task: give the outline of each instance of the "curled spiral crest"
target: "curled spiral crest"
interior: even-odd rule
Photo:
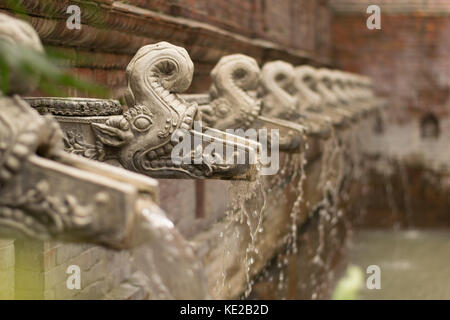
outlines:
[[[234,84],[240,88],[244,90],[253,90],[257,88],[259,81],[260,73],[260,69],[255,59],[245,55],[241,54],[234,54],[221,58],[210,74],[216,86],[221,84],[217,81],[220,74],[227,74],[231,76]],[[228,70],[228,73],[223,73],[222,69]]]
[[[155,80],[162,88],[174,93],[181,93],[188,89],[192,81],[194,70],[194,65],[187,52],[184,48],[173,45],[167,42],[160,42],[158,43],[144,46],[140,48],[127,67],[126,71],[129,88],[133,94],[133,104],[139,103],[139,96],[145,96],[146,92],[141,92],[143,87],[148,90],[153,90]]]

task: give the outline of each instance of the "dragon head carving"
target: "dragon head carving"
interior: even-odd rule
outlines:
[[[161,42],[156,44],[144,46],[136,54],[129,64],[126,71],[128,83],[126,98],[129,108],[123,115],[109,117],[105,122],[91,124],[97,139],[103,146],[106,157],[116,158],[122,166],[130,170],[148,174],[164,176],[168,172],[179,172],[188,177],[204,177],[223,170],[231,171],[228,165],[206,163],[203,153],[199,162],[178,163],[172,159],[172,150],[180,141],[172,138],[182,132],[183,137],[191,137],[195,119],[200,121],[197,103],[189,103],[178,95],[184,91],[190,86],[192,80],[194,68],[193,63],[185,49],[165,42]],[[187,157],[191,159],[198,157],[199,150],[192,149]]]
[[[232,129],[249,128],[260,112],[260,102],[256,97],[256,91],[258,87],[260,74],[260,69],[255,59],[245,55],[239,54],[233,54],[221,58],[211,73],[213,83],[210,89],[210,93],[211,101],[209,105],[201,106],[202,116],[203,121],[209,126],[221,130]]]
[[[263,105],[262,114],[265,115],[277,118],[293,120],[292,119],[298,118],[297,108],[298,98],[290,94],[295,80],[295,71],[293,66],[286,62],[278,60],[266,63],[262,68],[261,77],[261,93],[263,97]]]
[[[127,67],[126,72],[128,83],[126,98],[129,108],[123,115],[109,117],[105,123],[93,123],[92,126],[99,140],[108,148],[119,148],[118,156],[119,160],[124,167],[131,170],[139,171],[146,166],[152,166],[152,160],[165,155],[169,157],[172,149],[171,134],[177,129],[191,129],[197,112],[197,105],[187,103],[177,95],[187,89],[191,84],[194,68],[193,63],[185,49],[165,42],[161,42],[144,46],[138,51]],[[155,165],[161,166],[161,163],[153,163]]]
[[[340,102],[339,98],[333,90],[333,71],[325,68],[318,69],[317,77],[318,77],[317,89],[322,97],[324,102],[329,106],[334,107],[339,106]]]
[[[299,108],[305,110],[317,110],[322,103],[322,98],[317,92],[317,84],[318,80],[317,75],[317,69],[307,65],[303,65],[295,68],[295,84],[301,102]]]
[[[334,71],[330,71],[331,75],[330,77],[331,79],[331,87],[339,102],[343,104],[347,104],[351,101],[351,96],[349,96],[346,90],[345,81],[346,77],[345,74],[338,70],[332,70]]]

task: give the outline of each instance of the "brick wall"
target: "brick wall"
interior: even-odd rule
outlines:
[[[327,38],[328,32],[323,33],[323,23],[328,24],[330,17],[328,7],[328,0],[204,0],[186,0],[152,1],[132,0],[127,2],[137,6],[177,17],[181,17],[206,23],[248,37],[269,40],[290,47],[303,50],[317,58],[317,53],[321,49],[316,47],[316,38]],[[321,58],[325,60],[329,57],[325,53]]]
[[[15,293],[9,298],[24,299],[96,299],[104,298],[109,299],[126,299],[140,297],[144,294],[139,286],[133,286],[132,280],[135,272],[130,262],[130,254],[126,251],[115,251],[88,244],[65,244],[54,241],[15,240],[15,249],[16,262],[15,271]],[[65,283],[70,275],[66,271],[70,265],[80,266],[81,289],[69,289]],[[14,284],[14,272],[11,278]]]
[[[305,63],[328,64],[330,56],[329,27],[331,18],[328,8],[328,0],[169,0],[165,1],[157,0],[148,1],[138,0],[121,1],[99,0],[89,2],[78,0],[63,0],[56,2],[49,2],[42,0],[31,0],[23,3],[25,11],[33,17],[29,20],[37,30],[46,47],[66,56],[73,73],[80,76],[111,87],[113,97],[120,97],[126,84],[124,70],[134,54],[141,46],[160,41],[167,41],[186,48],[195,64],[195,77],[189,92],[202,92],[208,90],[210,83],[210,71],[222,56],[235,53],[242,53],[252,56],[261,64],[269,60],[281,59],[296,64]],[[81,30],[67,30],[66,21],[69,16],[65,11],[70,4],[78,4],[81,8]],[[0,3],[0,12],[10,12],[5,4]],[[68,94],[85,95],[83,92],[70,92]]]
[[[450,83],[450,61],[448,57],[450,46],[450,3],[446,1],[371,1],[370,4],[379,4],[381,9],[381,30],[368,30],[366,26],[366,20],[368,16],[365,12],[367,6],[364,1],[332,0],[335,13],[333,20],[333,61],[337,67],[355,72],[366,74],[375,80],[376,88],[379,93],[389,98],[393,112],[397,119],[404,121],[412,116],[420,116],[429,111],[433,112],[440,116],[447,114],[450,107],[449,87]]]

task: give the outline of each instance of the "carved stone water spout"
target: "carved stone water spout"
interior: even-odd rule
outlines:
[[[260,69],[256,61],[252,58],[248,56],[239,54],[222,57],[210,74],[213,82],[208,95],[190,95],[185,98],[191,101],[197,101],[200,105],[200,109],[202,112],[202,120],[209,126],[220,130],[235,129],[239,129],[246,130],[250,128],[257,129],[277,129],[279,133],[279,146],[281,151],[298,151],[302,138],[302,134],[306,128],[296,123],[272,117],[268,117],[261,115],[262,103],[261,99],[257,97],[257,90],[259,85],[260,73]]]
[[[341,108],[347,110],[352,114],[352,118],[357,118],[368,115],[372,108],[372,99],[368,95],[363,85],[364,79],[360,76],[335,70],[329,73],[330,88],[337,98]],[[354,85],[356,89],[360,86],[362,90],[355,90]]]
[[[330,133],[330,126],[329,122],[313,113],[306,110],[300,110],[299,106],[302,98],[295,94],[295,71],[292,65],[283,61],[273,61],[265,64],[262,69],[261,76],[261,81],[260,94],[263,98],[262,114],[271,117],[278,118],[298,123],[306,128],[306,133],[311,136],[328,137]]]
[[[153,177],[164,178],[186,178],[253,179],[257,173],[257,159],[253,143],[216,130],[213,135],[206,134],[200,129],[195,128],[194,123],[200,121],[200,114],[196,103],[186,101],[179,95],[191,85],[194,67],[186,49],[163,42],[142,47],[127,66],[128,89],[125,97],[129,108],[123,112],[117,102],[107,100],[44,98],[28,98],[31,105],[42,110],[49,110],[56,116],[65,134],[66,151],[83,155],[89,158],[107,162],[121,166],[127,169]],[[232,150],[231,158],[244,154],[244,164],[232,159],[214,159],[203,151],[212,144],[225,150]],[[180,161],[174,161],[174,153],[183,141],[187,145],[187,151],[182,155]]]
[[[128,173],[124,170],[112,167],[68,154],[63,151],[62,133],[57,122],[50,116],[40,116],[20,95],[26,94],[35,88],[36,81],[11,68],[8,79],[2,79],[9,83],[8,95],[0,93],[0,237],[31,237],[43,240],[51,238],[72,241],[80,241],[100,244],[116,248],[121,248],[133,245],[132,236],[136,222],[143,211],[150,215],[163,213],[157,206],[157,184],[155,180]],[[0,45],[19,46],[28,50],[43,51],[43,48],[35,30],[27,23],[0,13]]]
[[[330,95],[327,89],[322,83],[322,78],[318,70],[310,66],[304,65],[295,68],[296,77],[295,84],[300,102],[299,107],[302,113],[310,115],[311,117],[315,116],[331,123],[335,126],[340,127],[346,126],[348,123],[348,116],[343,114],[335,108],[335,100],[333,95]],[[321,93],[322,89],[327,95]],[[327,99],[327,97],[331,98],[331,101]]]
[[[343,107],[345,99],[347,98],[339,96],[333,89],[333,85],[335,84],[333,71],[325,68],[320,68],[322,69],[318,69],[318,78],[317,91],[321,96],[325,105],[332,110],[337,114],[342,116],[344,122],[348,124],[350,120],[351,121],[355,121],[357,118],[357,114]]]

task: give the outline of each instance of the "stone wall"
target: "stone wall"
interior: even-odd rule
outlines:
[[[399,121],[406,121],[410,116],[419,117],[428,112],[434,112],[438,117],[448,114],[450,106],[449,86],[450,82],[450,63],[447,55],[450,50],[450,3],[446,1],[422,1],[416,0],[370,1],[334,0],[331,2],[334,12],[332,33],[334,47],[333,52],[333,61],[336,67],[351,71],[365,74],[373,78],[378,93],[388,98],[391,104],[391,109]],[[369,30],[366,26],[367,15],[366,10],[369,4],[379,4],[381,9],[381,30]]]

